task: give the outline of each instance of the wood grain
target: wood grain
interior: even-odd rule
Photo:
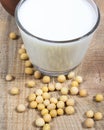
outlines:
[[[27,101],[25,99],[28,95],[30,92],[34,92],[35,90],[36,89],[42,86],[42,82],[41,84],[40,81],[36,80],[37,84],[35,88],[30,89],[25,87],[25,82],[30,79],[33,79],[33,76],[28,76],[24,74],[24,62],[20,62],[19,55],[17,54],[22,42],[21,38],[15,41],[9,39],[8,36],[11,31],[15,31],[19,36],[19,34],[14,18],[7,13],[0,4],[0,97],[1,101],[0,108],[0,130],[41,130],[35,126],[34,123],[35,119],[39,116],[40,116],[38,112],[36,110],[32,110],[26,109],[28,110],[24,113],[18,114],[15,110],[16,105],[20,103],[23,103],[27,105]],[[104,94],[104,0],[96,0],[96,1],[99,6],[101,14],[101,21],[98,29],[97,30],[92,42],[83,61],[82,62],[75,71],[84,77],[84,82],[81,86],[81,88],[85,88],[89,91],[89,96],[85,98],[82,98],[74,96],[73,98],[75,99],[76,103],[76,114],[72,116],[64,116],[58,117],[53,120],[51,124],[52,126],[52,130],[87,130],[86,128],[82,127],[82,123],[85,119],[85,118],[84,114],[87,110],[92,109],[95,111],[101,111],[104,115],[104,101],[100,103],[97,103],[92,100],[95,94],[100,92]],[[21,91],[20,95],[16,96],[12,96],[7,92],[14,86],[18,86],[21,90]],[[99,121],[95,123],[95,127],[89,130],[104,130],[104,117],[103,120]],[[5,80],[5,76],[9,73],[13,74],[16,78],[15,80],[11,82],[6,82]],[[59,94],[55,93],[52,95],[59,96],[57,95]],[[67,82],[62,85],[65,85],[68,83],[68,80]]]

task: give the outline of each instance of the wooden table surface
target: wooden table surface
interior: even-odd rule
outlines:
[[[24,62],[19,59],[18,50],[20,48],[22,41],[20,37],[18,40],[11,40],[8,36],[10,32],[14,31],[19,35],[20,35],[16,26],[14,18],[7,13],[0,4],[0,103],[0,130],[41,130],[35,126],[34,123],[35,119],[40,116],[38,112],[36,110],[32,110],[28,109],[25,113],[17,113],[15,110],[17,104],[22,103],[26,105],[28,104],[26,100],[26,96],[27,97],[29,93],[33,92],[38,88],[42,86],[42,85],[41,81],[37,80],[36,81],[36,87],[30,89],[25,86],[26,81],[30,79],[34,79],[33,76],[28,76],[24,74]],[[51,125],[53,130],[88,130],[82,126],[82,122],[87,118],[84,115],[85,112],[90,109],[94,110],[95,112],[98,111],[102,112],[104,116],[104,101],[100,103],[97,103],[93,101],[93,96],[97,93],[103,93],[104,96],[104,0],[96,0],[96,1],[99,6],[101,14],[101,21],[99,26],[90,46],[84,59],[78,68],[75,70],[78,74],[83,76],[84,80],[83,85],[82,83],[81,88],[85,88],[88,90],[89,96],[84,98],[81,98],[77,96],[73,96],[76,102],[76,107],[75,105],[76,112],[75,114],[70,116],[66,116],[66,115],[58,117],[52,120]],[[90,129],[91,130],[104,130],[104,117],[103,120],[95,122],[95,127]],[[15,86],[19,87],[21,91],[19,95],[15,96],[11,96],[8,91]],[[15,80],[11,82],[9,82],[5,81],[5,76],[9,73],[15,76]],[[58,96],[57,91],[54,95]],[[64,85],[68,82],[67,80],[67,82],[62,85]]]

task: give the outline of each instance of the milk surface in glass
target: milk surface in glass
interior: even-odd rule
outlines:
[[[26,33],[20,26],[19,28],[25,45],[31,61],[32,61],[33,65],[37,66],[42,72],[45,72],[52,75],[56,75],[60,73],[65,73],[77,66],[80,63],[84,56],[90,42],[93,35],[93,33],[79,40],[77,40],[70,42],[63,42],[62,44],[62,41],[66,41],[76,39],[85,35],[92,30],[96,23],[98,18],[97,10],[95,8],[93,1],[89,0],[25,0],[21,5],[18,10],[17,14],[18,18],[19,21],[22,26],[28,33]]]

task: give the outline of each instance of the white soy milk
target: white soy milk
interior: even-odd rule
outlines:
[[[33,35],[34,36],[32,36],[28,34],[18,25],[25,45],[31,61],[32,61],[33,65],[37,66],[42,72],[47,73],[51,75],[56,75],[60,73],[66,73],[70,70],[79,65],[84,56],[93,35],[93,33],[79,40],[73,42],[61,43],[56,42],[60,41],[72,40],[83,36],[92,30],[96,23],[98,18],[97,13],[95,9],[96,6],[92,0],[27,0],[23,2],[19,8],[17,13],[18,19],[23,28],[28,32]],[[40,40],[35,37],[37,37],[46,40]],[[52,41],[57,41],[53,42],[50,42],[50,40]]]
[[[91,30],[91,28],[95,25],[96,21],[96,16],[95,12],[93,8],[89,3],[88,1],[84,0],[27,0],[21,7],[19,10],[19,19],[24,28],[34,35],[38,37],[50,40],[54,40],[58,41],[65,40],[69,40],[74,39],[80,37],[84,35]]]

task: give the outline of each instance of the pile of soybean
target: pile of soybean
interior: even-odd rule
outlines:
[[[20,49],[18,51],[21,60],[25,61],[25,71],[24,73],[28,75],[34,75],[35,80],[36,79],[39,79],[44,85],[40,88],[35,91],[35,94],[34,92],[28,95],[27,99],[28,101],[28,105],[30,109],[38,109],[36,110],[40,111],[41,117],[36,119],[35,122],[36,126],[38,127],[42,127],[43,130],[51,130],[50,121],[51,123],[52,119],[58,116],[61,116],[65,114],[67,115],[71,115],[75,114],[75,108],[76,103],[73,97],[69,98],[68,94],[73,95],[77,95],[81,97],[85,97],[88,96],[88,93],[86,89],[81,89],[79,85],[83,83],[83,77],[79,76],[81,75],[76,75],[75,72],[69,72],[68,76],[62,75],[57,76],[55,84],[51,83],[51,77],[47,75],[43,76],[39,70],[36,70],[34,69],[32,64],[26,51],[24,44],[22,44]],[[95,121],[101,120],[103,118],[103,114],[100,112],[99,111],[95,112],[93,110],[89,110],[85,113],[86,117],[86,118],[84,122],[84,126],[88,128],[90,128],[94,127]],[[26,111],[26,106],[23,104],[18,104],[16,108],[17,112],[21,112],[21,113]],[[95,95],[94,99],[96,102],[100,102],[104,100],[104,97],[102,93],[100,93]],[[10,94],[13,95],[17,95],[19,94],[21,90],[17,87],[13,87],[10,91]],[[34,79],[33,80],[29,80],[26,84],[28,88],[31,88],[36,86],[36,83]],[[50,95],[50,92],[53,92],[56,91],[60,92],[61,96],[57,98]],[[7,74],[6,77],[6,81],[12,81],[14,78],[15,77],[10,74]],[[17,39],[17,35],[13,32],[8,36],[13,40]],[[70,80],[70,85],[66,85],[64,88],[62,85],[62,83],[66,82],[66,80]]]

